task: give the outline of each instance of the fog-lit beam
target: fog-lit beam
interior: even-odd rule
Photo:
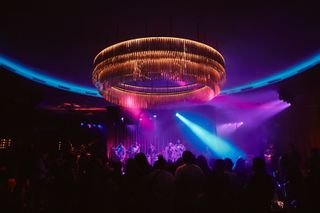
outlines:
[[[228,123],[217,125],[217,135],[225,137],[231,135],[233,133],[240,127],[245,123],[242,122],[236,122],[232,123]]]
[[[243,152],[226,141],[218,137],[214,134],[210,132],[202,127],[186,118],[178,113],[176,113],[176,117],[178,117],[195,135],[213,151],[218,157],[223,158],[228,157],[235,161],[240,156],[244,157],[245,154]]]

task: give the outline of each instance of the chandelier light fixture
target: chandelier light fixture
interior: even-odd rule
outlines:
[[[211,47],[202,43],[187,39],[168,37],[148,37],[129,40],[108,47],[101,51],[94,59],[94,69],[92,75],[92,81],[100,93],[107,101],[124,107],[135,108],[157,108],[176,103],[204,103],[214,98],[220,92],[220,87],[226,79],[224,58],[218,51]]]

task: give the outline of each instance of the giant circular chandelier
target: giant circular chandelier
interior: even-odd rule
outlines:
[[[101,51],[94,59],[94,70],[92,74],[92,79],[94,84],[100,93],[107,101],[124,107],[135,108],[155,108],[180,102],[189,103],[203,103],[208,101],[215,97],[220,91],[220,87],[225,80],[225,66],[224,59],[218,51],[211,47],[202,43],[186,39],[170,37],[148,37],[129,40],[108,47]]]

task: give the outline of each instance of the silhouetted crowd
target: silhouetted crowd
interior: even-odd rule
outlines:
[[[33,152],[27,152],[21,156],[13,158],[2,156],[0,164],[0,206],[1,212],[99,212],[202,212],[208,211],[213,212],[319,212],[320,174],[320,158],[318,153],[314,152],[306,164],[305,170],[300,169],[300,163],[295,156],[285,155],[280,157],[276,168],[267,171],[265,160],[256,156],[251,163],[240,157],[235,163],[230,159],[212,159],[208,160],[203,156],[196,156],[189,151],[184,151],[182,157],[173,163],[166,161],[163,156],[159,156],[152,167],[143,153],[136,154],[134,158],[129,158],[124,165],[119,161],[112,160],[88,152],[80,154],[74,154],[67,152],[60,152],[53,154],[46,152],[41,152],[37,155]]]

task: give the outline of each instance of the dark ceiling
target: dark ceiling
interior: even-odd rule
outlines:
[[[86,86],[92,86],[91,80],[92,62],[95,55],[103,48],[114,43],[127,39],[146,36],[173,36],[194,39],[211,45],[219,50],[225,56],[227,72],[227,81],[225,88],[235,86],[270,75],[309,57],[319,50],[320,25],[319,10],[315,1],[289,1],[212,1],[208,2],[196,1],[148,1],[144,2],[136,1],[74,1],[37,1],[9,1],[2,3],[0,17],[1,24],[0,43],[0,54],[11,58],[26,65],[59,78]]]

